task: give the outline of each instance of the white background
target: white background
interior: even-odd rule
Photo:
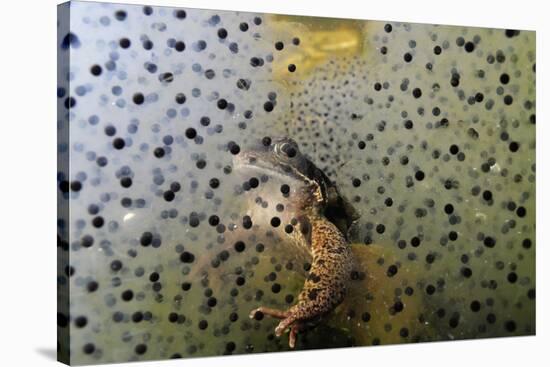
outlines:
[[[55,250],[56,192],[56,0],[4,0],[0,8],[0,228],[0,366],[32,366],[55,365],[56,327],[56,254]],[[546,263],[550,260],[545,240],[549,239],[549,225],[545,209],[549,207],[547,158],[550,154],[548,119],[550,40],[550,11],[545,9],[544,0],[488,1],[354,0],[225,0],[142,0],[151,5],[160,5],[383,20],[537,30],[537,220],[537,337],[525,337],[347,349],[169,361],[162,362],[162,366],[249,366],[316,365],[423,366],[486,366],[549,365],[550,355],[548,284],[550,277]],[[160,362],[126,364],[122,366],[153,366]]]

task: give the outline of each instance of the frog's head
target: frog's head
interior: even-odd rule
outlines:
[[[278,182],[283,182],[288,184],[297,183],[301,193],[299,197],[305,203],[306,207],[312,203],[322,204],[323,214],[346,235],[352,223],[358,219],[359,215],[353,207],[338,191],[336,187],[329,178],[306,157],[300,150],[297,143],[293,139],[286,137],[275,138],[265,137],[264,138],[247,147],[234,156],[233,166],[237,173],[266,175]]]
[[[315,180],[315,172],[316,168],[313,164],[306,156],[301,153],[297,143],[293,139],[286,137],[279,137],[275,138],[265,137],[242,150],[234,158],[234,169],[243,171],[252,170],[272,176],[277,176],[281,178],[288,178],[301,181],[308,180]]]

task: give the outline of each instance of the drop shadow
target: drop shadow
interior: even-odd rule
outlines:
[[[40,348],[36,349],[36,351],[37,353],[50,360],[57,361],[57,352],[55,348]]]

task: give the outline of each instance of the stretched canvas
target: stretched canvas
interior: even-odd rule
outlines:
[[[73,1],[58,6],[57,130],[58,134],[58,280],[58,360],[70,364],[91,364],[164,359],[528,335],[535,335],[535,78],[535,32],[528,31],[210,10]]]

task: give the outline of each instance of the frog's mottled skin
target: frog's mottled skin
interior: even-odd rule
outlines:
[[[297,333],[303,329],[306,322],[315,321],[332,310],[341,303],[345,296],[347,287],[352,271],[352,253],[345,234],[358,216],[350,204],[339,194],[337,189],[326,175],[301,153],[297,145],[291,138],[264,138],[261,143],[241,152],[235,159],[234,166],[237,171],[249,169],[268,175],[297,189],[298,194],[293,196],[285,208],[286,214],[298,220],[299,230],[292,234],[293,239],[312,255],[312,265],[302,290],[298,298],[298,302],[287,310],[277,310],[265,307],[260,307],[251,311],[250,316],[254,317],[259,312],[281,319],[274,332],[278,337],[290,328],[289,344],[292,349],[295,345]]]

